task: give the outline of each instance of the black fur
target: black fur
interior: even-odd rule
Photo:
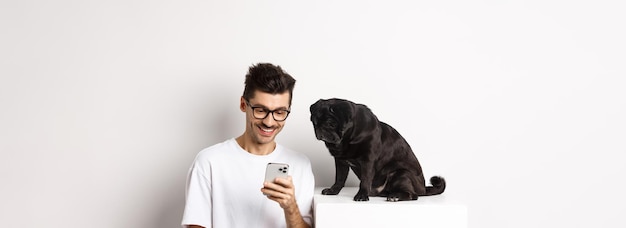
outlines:
[[[419,196],[424,196],[440,194],[445,190],[446,182],[442,177],[436,176],[431,177],[430,181],[433,186],[425,186],[425,181],[420,164],[409,145],[401,135],[391,126],[378,120],[367,106],[342,99],[333,98],[326,100],[320,100],[310,106],[311,118],[317,139],[323,141],[335,160],[336,175],[335,182],[331,187],[323,190],[322,195],[336,195],[343,188],[350,169],[356,174],[360,181],[359,191],[354,197],[354,201],[368,201],[370,196],[378,196],[387,197],[387,201],[417,200]]]

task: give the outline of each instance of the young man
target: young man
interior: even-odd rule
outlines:
[[[209,147],[198,153],[189,171],[187,182],[186,202],[182,225],[188,227],[246,228],[255,227],[286,227],[295,228],[312,226],[312,202],[314,187],[314,179],[309,159],[303,155],[281,146],[275,142],[276,135],[281,131],[290,112],[293,89],[296,81],[278,66],[265,63],[260,63],[249,68],[245,81],[244,93],[240,100],[240,110],[246,114],[246,131],[240,136]],[[289,164],[290,175],[286,178],[277,178],[272,182],[264,182],[266,165],[271,162]]]

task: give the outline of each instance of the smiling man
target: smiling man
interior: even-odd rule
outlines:
[[[183,227],[229,227],[284,227],[295,228],[312,226],[312,202],[314,187],[314,179],[309,159],[305,155],[297,153],[276,143],[275,138],[284,126],[290,110],[295,79],[285,72],[280,67],[267,63],[260,63],[250,67],[245,80],[245,88],[239,104],[240,110],[245,113],[246,129],[242,135],[204,149],[198,153],[190,169],[187,181],[186,202],[182,223]],[[272,181],[264,181],[265,170],[268,163],[284,163],[289,165],[289,176],[285,178],[277,178]]]

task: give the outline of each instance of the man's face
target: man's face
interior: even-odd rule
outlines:
[[[246,113],[246,131],[248,135],[250,135],[254,143],[263,144],[272,143],[277,135],[282,129],[286,121],[276,121],[275,118],[280,120],[278,112],[282,111],[289,110],[289,100],[290,96],[288,92],[280,94],[273,94],[256,91],[253,98],[248,101],[246,101],[242,96],[240,106],[241,110]],[[254,115],[253,107],[259,111],[264,111],[267,115],[264,119],[259,119]],[[274,113],[266,113],[269,111],[274,111]]]

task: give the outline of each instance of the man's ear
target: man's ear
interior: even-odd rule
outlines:
[[[247,111],[246,110],[246,105],[247,107],[245,99],[243,96],[240,99],[240,110],[243,112]]]

